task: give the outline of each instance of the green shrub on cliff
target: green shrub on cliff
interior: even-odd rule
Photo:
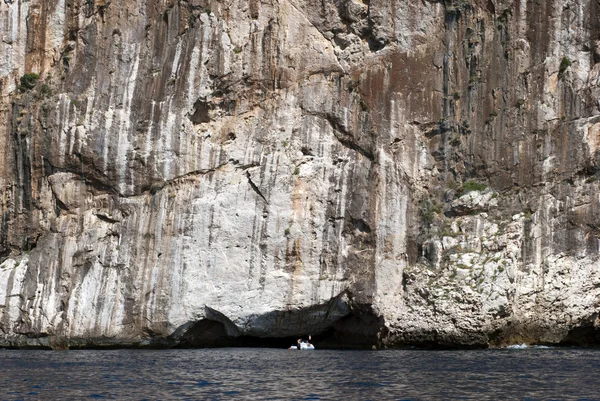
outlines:
[[[563,75],[567,68],[569,68],[572,64],[571,60],[566,56],[565,55],[561,61],[559,68],[559,76],[562,75]]]
[[[49,85],[48,84],[44,84],[41,86],[40,93],[45,97],[47,97],[52,95],[52,91]]]
[[[441,215],[443,211],[442,205],[441,205],[435,200],[430,199],[426,199],[421,203],[420,212],[422,219],[427,223],[431,223],[435,220],[436,216]]]
[[[469,180],[462,185],[461,189],[460,189],[457,194],[457,198],[469,192],[474,191],[482,191],[486,189],[487,188],[487,184],[478,182],[477,181]]]
[[[40,77],[37,73],[32,73],[24,74],[20,79],[20,89],[24,91],[27,90],[34,88],[38,81]]]

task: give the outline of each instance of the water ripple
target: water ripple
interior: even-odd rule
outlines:
[[[294,352],[272,349],[239,349],[180,350],[118,350],[50,351],[0,350],[0,392],[3,400],[58,399],[64,400],[95,399],[109,399],[166,400],[170,399],[249,400],[261,399],[320,400],[378,400],[385,399],[408,400],[435,399],[491,400],[504,399],[529,400],[564,399],[599,400],[600,388],[595,376],[600,366],[600,349],[535,349],[531,348],[467,351],[421,351],[415,350]]]

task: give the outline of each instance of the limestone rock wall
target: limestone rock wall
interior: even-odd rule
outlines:
[[[7,346],[148,345],[211,345],[220,338],[285,337],[312,333],[325,344],[369,345],[426,344],[487,346],[514,342],[593,343],[600,339],[600,215],[600,6],[597,0],[468,0],[455,1],[357,0],[132,0],[13,0],[0,3],[0,208],[0,344]]]

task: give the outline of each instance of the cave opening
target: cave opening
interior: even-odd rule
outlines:
[[[574,346],[595,347],[600,346],[600,327],[594,325],[593,322],[587,322],[578,327],[575,327],[570,330],[565,338],[559,345],[564,346]],[[597,320],[597,313],[595,318]]]
[[[311,343],[315,345],[315,349],[370,349],[374,346],[380,348],[380,339],[384,331],[383,319],[371,313],[359,312],[346,315],[324,329],[320,331],[312,333],[301,331],[291,335],[269,337],[245,335],[237,336],[231,335],[224,323],[214,320],[204,319],[192,324],[176,343],[175,348],[249,347],[256,348],[274,348],[285,349],[296,344],[299,338],[306,342],[311,335]]]
[[[204,319],[195,323],[189,328],[176,345],[176,348],[207,348],[230,347],[269,348],[287,348],[295,344],[298,338],[302,338],[306,340],[307,336],[268,337],[250,336],[249,335],[235,336],[229,335],[224,324],[218,321]]]

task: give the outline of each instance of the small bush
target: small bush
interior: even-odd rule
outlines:
[[[50,86],[47,84],[43,84],[41,87],[40,91],[42,95],[47,96],[51,96],[52,92]]]
[[[363,112],[368,111],[368,106],[366,102],[361,98],[359,102],[360,104],[361,109]]]
[[[559,76],[563,75],[564,73],[572,64],[571,60],[566,56],[565,55],[561,61],[559,68]]]
[[[436,217],[441,214],[443,210],[442,205],[433,200],[428,199],[423,201],[421,205],[420,212],[422,218],[425,222],[430,223],[434,221]]]
[[[450,140],[450,144],[453,146],[459,146],[461,143],[460,136],[458,135],[454,135]]]
[[[459,197],[469,192],[474,191],[482,191],[486,189],[488,185],[484,183],[480,183],[472,180],[469,180],[463,184],[461,189],[458,194]]]
[[[40,77],[37,73],[30,73],[23,75],[20,79],[20,88],[23,90],[29,90],[34,88],[38,81]]]
[[[471,180],[463,184],[463,189],[467,191],[480,191],[484,190],[488,187],[485,183],[481,183]]]

